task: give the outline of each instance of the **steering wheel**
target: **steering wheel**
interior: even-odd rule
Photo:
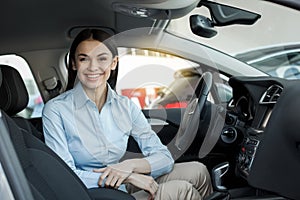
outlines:
[[[197,134],[200,122],[200,117],[206,102],[209,91],[211,90],[213,79],[212,73],[208,72],[204,72],[198,82],[195,92],[195,97],[189,103],[185,111],[176,136],[168,145],[168,147],[172,155],[175,160],[179,158],[190,146],[194,140]],[[211,134],[207,133],[212,133],[216,130],[213,127],[211,131],[209,127],[208,130],[202,142],[199,140],[199,146],[201,146],[199,153],[200,158],[204,157],[207,154],[203,154],[203,148],[205,152],[210,151],[215,144],[217,140],[214,135],[212,144],[210,140],[212,139]],[[218,138],[220,135],[222,131],[218,131]],[[203,146],[204,142],[208,143]]]

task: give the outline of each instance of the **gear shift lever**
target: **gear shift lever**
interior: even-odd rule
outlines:
[[[222,178],[227,172],[229,168],[229,164],[227,161],[216,166],[212,169],[212,183],[215,190],[221,192],[226,192],[227,190],[227,188],[226,187],[222,185]]]

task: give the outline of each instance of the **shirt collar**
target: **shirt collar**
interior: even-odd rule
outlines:
[[[117,93],[112,89],[108,83],[107,84],[108,89],[107,92],[107,97],[106,101],[107,103],[111,103],[113,99],[116,99],[117,97]]]
[[[79,82],[78,82],[73,89],[74,99],[75,104],[75,108],[78,109],[85,105],[87,101],[91,101],[87,95],[86,94],[83,88],[81,83]],[[112,89],[108,83],[107,84],[108,89],[107,92],[107,96],[106,103],[111,103],[113,99],[116,99],[117,97],[117,95],[115,91],[113,90]]]
[[[78,82],[73,89],[73,93],[74,97],[75,108],[78,109],[85,105],[86,102],[90,100],[86,94],[80,82]]]

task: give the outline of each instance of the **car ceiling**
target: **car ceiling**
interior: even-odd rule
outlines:
[[[19,0],[6,0],[1,2],[2,6],[0,14],[1,19],[0,24],[1,29],[0,38],[0,54],[16,53],[36,50],[68,48],[70,44],[71,39],[68,35],[71,28],[85,26],[93,26],[108,27],[112,29],[117,33],[127,30],[143,26],[152,26],[153,20],[149,19],[132,17],[117,13],[113,10],[113,6],[117,3],[128,5],[135,5],[138,7],[161,9],[176,11],[174,17],[179,17],[185,14],[198,4],[199,0],[145,0],[141,1],[137,0],[42,0],[44,1],[32,0],[21,1]],[[298,0],[272,0],[272,2],[286,5],[300,10],[300,4]]]
[[[85,26],[100,27],[106,27],[111,29],[117,33],[123,31],[143,26],[151,26],[154,20],[142,18],[133,17],[117,13],[113,9],[113,3],[120,2],[126,4],[138,5],[140,7],[161,8],[166,9],[170,8],[177,11],[180,10],[178,17],[184,14],[193,8],[183,9],[193,4],[198,3],[198,0],[189,0],[185,1],[177,0],[147,0],[143,1],[123,0],[47,0],[40,1],[36,0],[28,0],[24,1],[16,0],[7,0],[1,2],[2,6],[0,26],[1,26],[0,41],[1,46],[0,51],[1,54],[24,52],[36,50],[68,48],[72,38],[69,37],[69,32],[72,28]]]

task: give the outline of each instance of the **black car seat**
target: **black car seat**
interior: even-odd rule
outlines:
[[[0,68],[2,76],[2,83],[0,83],[0,96],[1,94],[0,103],[0,108],[4,111],[10,116],[13,116],[14,121],[21,127],[30,132],[35,136],[44,142],[44,138],[42,132],[38,131],[29,120],[25,120],[24,118],[16,116],[16,114],[25,109],[27,106],[29,98],[26,87],[24,83],[22,78],[17,70],[9,66],[5,65],[0,65]]]
[[[43,134],[38,131],[26,119],[19,117],[11,117],[14,115],[25,108],[26,108],[28,100],[28,96],[26,88],[20,75],[17,70],[9,66],[4,65],[0,65],[0,73],[3,75],[0,83],[0,109],[9,131],[11,139],[34,198],[35,199],[44,199],[48,200],[63,199],[81,200],[90,199],[104,199],[111,200],[124,199],[132,200],[134,197],[124,192],[115,189],[103,188],[87,189],[85,186],[75,173],[68,167],[66,163],[62,160],[48,147],[43,142]]]

